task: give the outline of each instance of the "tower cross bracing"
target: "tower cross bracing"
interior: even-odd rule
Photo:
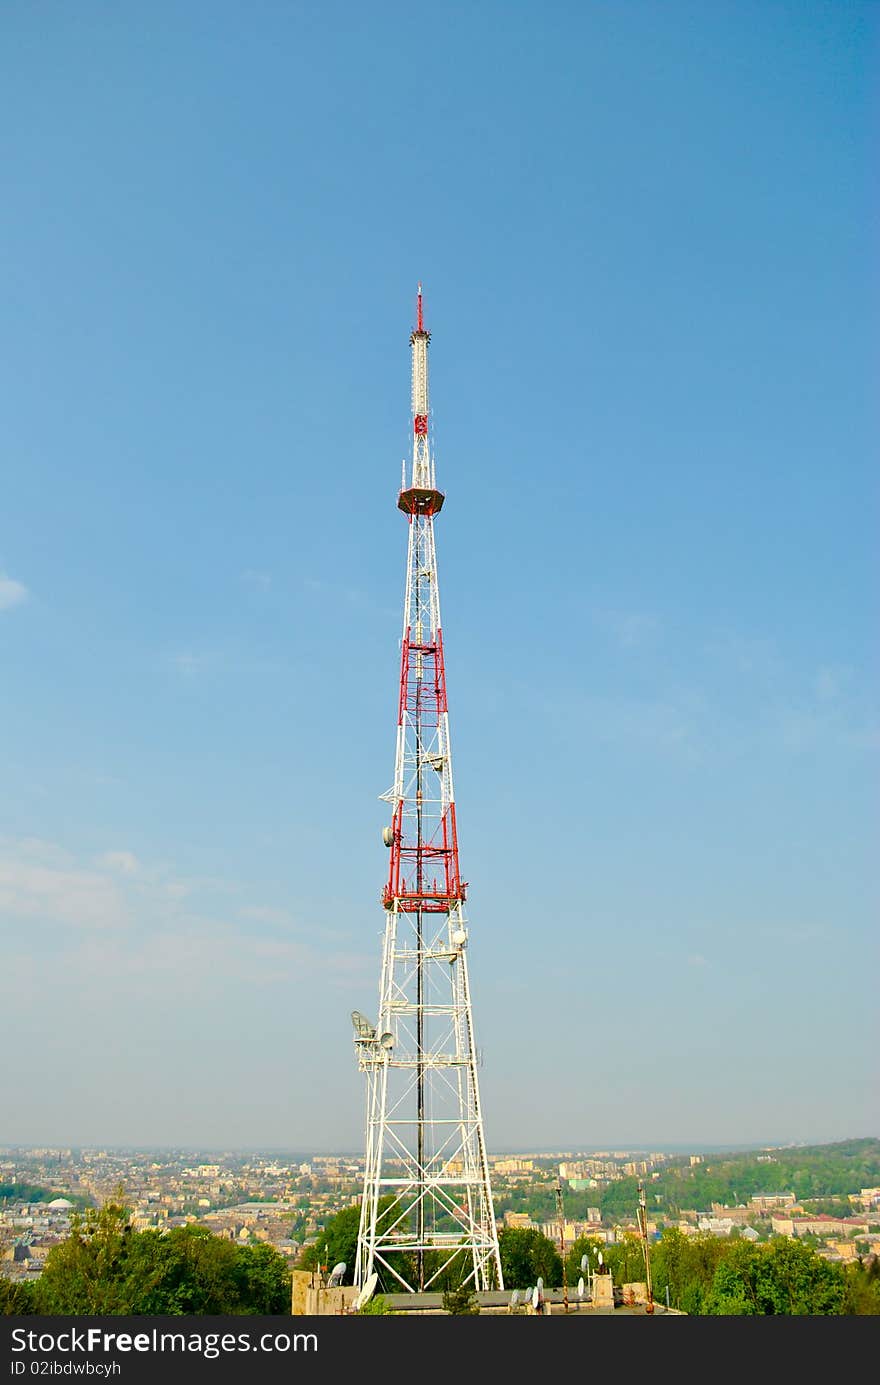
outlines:
[[[481,1108],[467,955],[469,932],[465,911],[467,884],[461,879],[434,527],[445,497],[437,488],[429,425],[428,344],[419,284],[416,329],[411,333],[413,454],[409,482],[405,473],[397,504],[408,520],[407,568],[401,644],[394,781],[383,797],[392,811],[382,836],[389,851],[389,870],[382,896],[385,916],[377,1025],[354,1011],[356,1053],[366,1080],[365,1170],[354,1283],[364,1287],[374,1274],[385,1290],[427,1290],[445,1285],[451,1277],[476,1289],[504,1288]]]

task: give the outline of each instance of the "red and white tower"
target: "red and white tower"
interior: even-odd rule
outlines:
[[[359,1065],[367,1080],[364,1188],[354,1282],[364,1287],[375,1273],[384,1289],[435,1289],[452,1277],[477,1289],[504,1288],[480,1102],[467,956],[469,932],[464,910],[466,889],[460,870],[434,527],[445,497],[437,488],[429,431],[428,346],[419,284],[416,329],[411,335],[413,444],[411,479],[404,482],[397,503],[408,520],[408,552],[402,635],[394,783],[382,797],[391,806],[391,821],[382,834],[391,856],[383,900],[385,919],[377,1025],[358,1012],[352,1014]]]

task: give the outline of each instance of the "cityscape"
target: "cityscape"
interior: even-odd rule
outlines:
[[[9,152],[11,298],[1,326],[10,476],[0,538],[4,789],[0,836],[0,1005],[6,1061],[0,1082],[0,1318],[515,1315],[880,1315],[880,1136],[876,1095],[876,708],[874,471],[872,66],[880,12],[865,1],[773,7],[499,5],[441,15],[426,37],[389,6],[345,16],[291,6],[181,14],[173,37],[151,14],[107,17],[87,3],[49,24],[18,5],[0,61],[20,133]]]
[[[134,1229],[163,1231],[194,1224],[239,1244],[271,1246],[293,1267],[336,1215],[361,1201],[364,1157],[351,1153],[291,1153],[0,1147],[0,1240],[3,1274],[14,1282],[32,1282],[40,1276],[46,1256],[70,1234],[71,1217],[108,1202],[122,1202]],[[859,1257],[880,1257],[880,1141],[861,1141],[860,1157],[872,1158],[878,1174],[877,1185],[855,1187],[834,1197],[800,1198],[792,1191],[751,1192],[734,1206],[717,1202],[668,1210],[673,1180],[699,1175],[730,1160],[773,1185],[778,1166],[804,1154],[788,1148],[734,1154],[612,1150],[542,1152],[490,1155],[491,1177],[500,1228],[536,1231],[567,1250],[585,1238],[608,1247],[640,1234],[633,1181],[643,1180],[649,1191],[648,1235],[655,1241],[665,1227],[674,1227],[686,1236],[741,1237],[757,1243],[776,1236],[804,1239],[829,1263],[852,1263]],[[561,1222],[554,1208],[554,1188],[561,1183],[567,1205]],[[837,1150],[822,1146],[822,1155],[832,1162]]]

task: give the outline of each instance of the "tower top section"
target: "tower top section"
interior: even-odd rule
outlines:
[[[435,469],[429,434],[429,416],[428,348],[431,334],[424,328],[422,283],[418,283],[416,327],[410,336],[412,363],[412,389],[411,404],[413,427],[413,451],[410,484],[402,489],[398,498],[398,507],[411,517],[415,515],[434,516],[442,507],[444,495],[436,489]]]

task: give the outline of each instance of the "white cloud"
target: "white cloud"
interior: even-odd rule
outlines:
[[[172,656],[172,665],[181,676],[188,679],[193,678],[205,665],[205,657],[197,655],[191,651],[181,651]]]
[[[775,642],[768,638],[746,636],[732,631],[712,639],[706,646],[706,653],[724,668],[731,670],[737,674],[773,686],[784,672],[783,662]]]
[[[689,706],[684,702],[626,698],[588,697],[580,700],[577,710],[578,722],[584,737],[606,744],[624,745],[632,748],[642,747],[667,752],[685,752],[689,755],[697,755],[701,736],[702,706],[698,699],[692,698]]]
[[[128,851],[108,851],[98,858],[97,864],[115,873],[130,875],[137,873],[139,869],[139,863],[135,855]]]
[[[814,678],[814,690],[818,701],[827,703],[836,700],[845,689],[852,677],[852,669],[845,666],[822,666]]]
[[[808,709],[790,707],[781,709],[777,715],[777,723],[781,742],[787,749],[797,751],[813,749],[826,733],[829,725],[827,717]]]
[[[875,750],[880,749],[880,726],[867,726],[853,732],[849,738],[849,743],[861,749]]]
[[[331,986],[367,985],[373,981],[374,956],[339,947],[340,936],[313,926],[307,943],[289,936],[298,928],[295,917],[285,911],[257,903],[237,912],[238,920],[225,917],[216,895],[238,899],[241,885],[212,879],[176,879],[166,866],[149,867],[128,850],[105,851],[93,864],[84,864],[56,845],[38,840],[1,838],[0,843],[0,928],[5,924],[13,937],[20,935],[19,921],[28,920],[34,929],[66,927],[67,939],[57,943],[55,959],[65,978],[93,982],[129,977],[160,977],[162,986],[212,985],[219,979],[255,986],[286,984],[295,990],[319,975]],[[277,936],[282,923],[288,936]]]
[[[205,677],[243,676],[256,678],[275,675],[285,665],[276,660],[255,656],[246,651],[218,648],[200,650],[185,648],[170,652],[165,652],[159,657],[162,670],[170,670],[182,680],[189,682]]]
[[[0,573],[0,610],[9,609],[24,602],[28,596],[28,591],[25,585],[3,573]]]
[[[272,584],[272,577],[270,573],[258,570],[248,569],[241,573],[241,580],[245,585],[258,590],[268,590]]]
[[[620,648],[626,650],[644,649],[657,644],[662,634],[661,622],[651,614],[635,611],[598,610],[593,612],[592,617],[595,624],[613,639]]]
[[[248,906],[240,909],[240,915],[243,919],[252,920],[256,922],[288,928],[295,926],[295,922],[291,914],[286,910],[272,907],[260,906]]]
[[[7,858],[0,858],[0,917],[5,914],[17,919],[37,919],[83,929],[111,929],[125,926],[128,921],[128,909],[114,882],[98,872],[81,869],[64,869],[52,864],[39,864],[27,859]]]

